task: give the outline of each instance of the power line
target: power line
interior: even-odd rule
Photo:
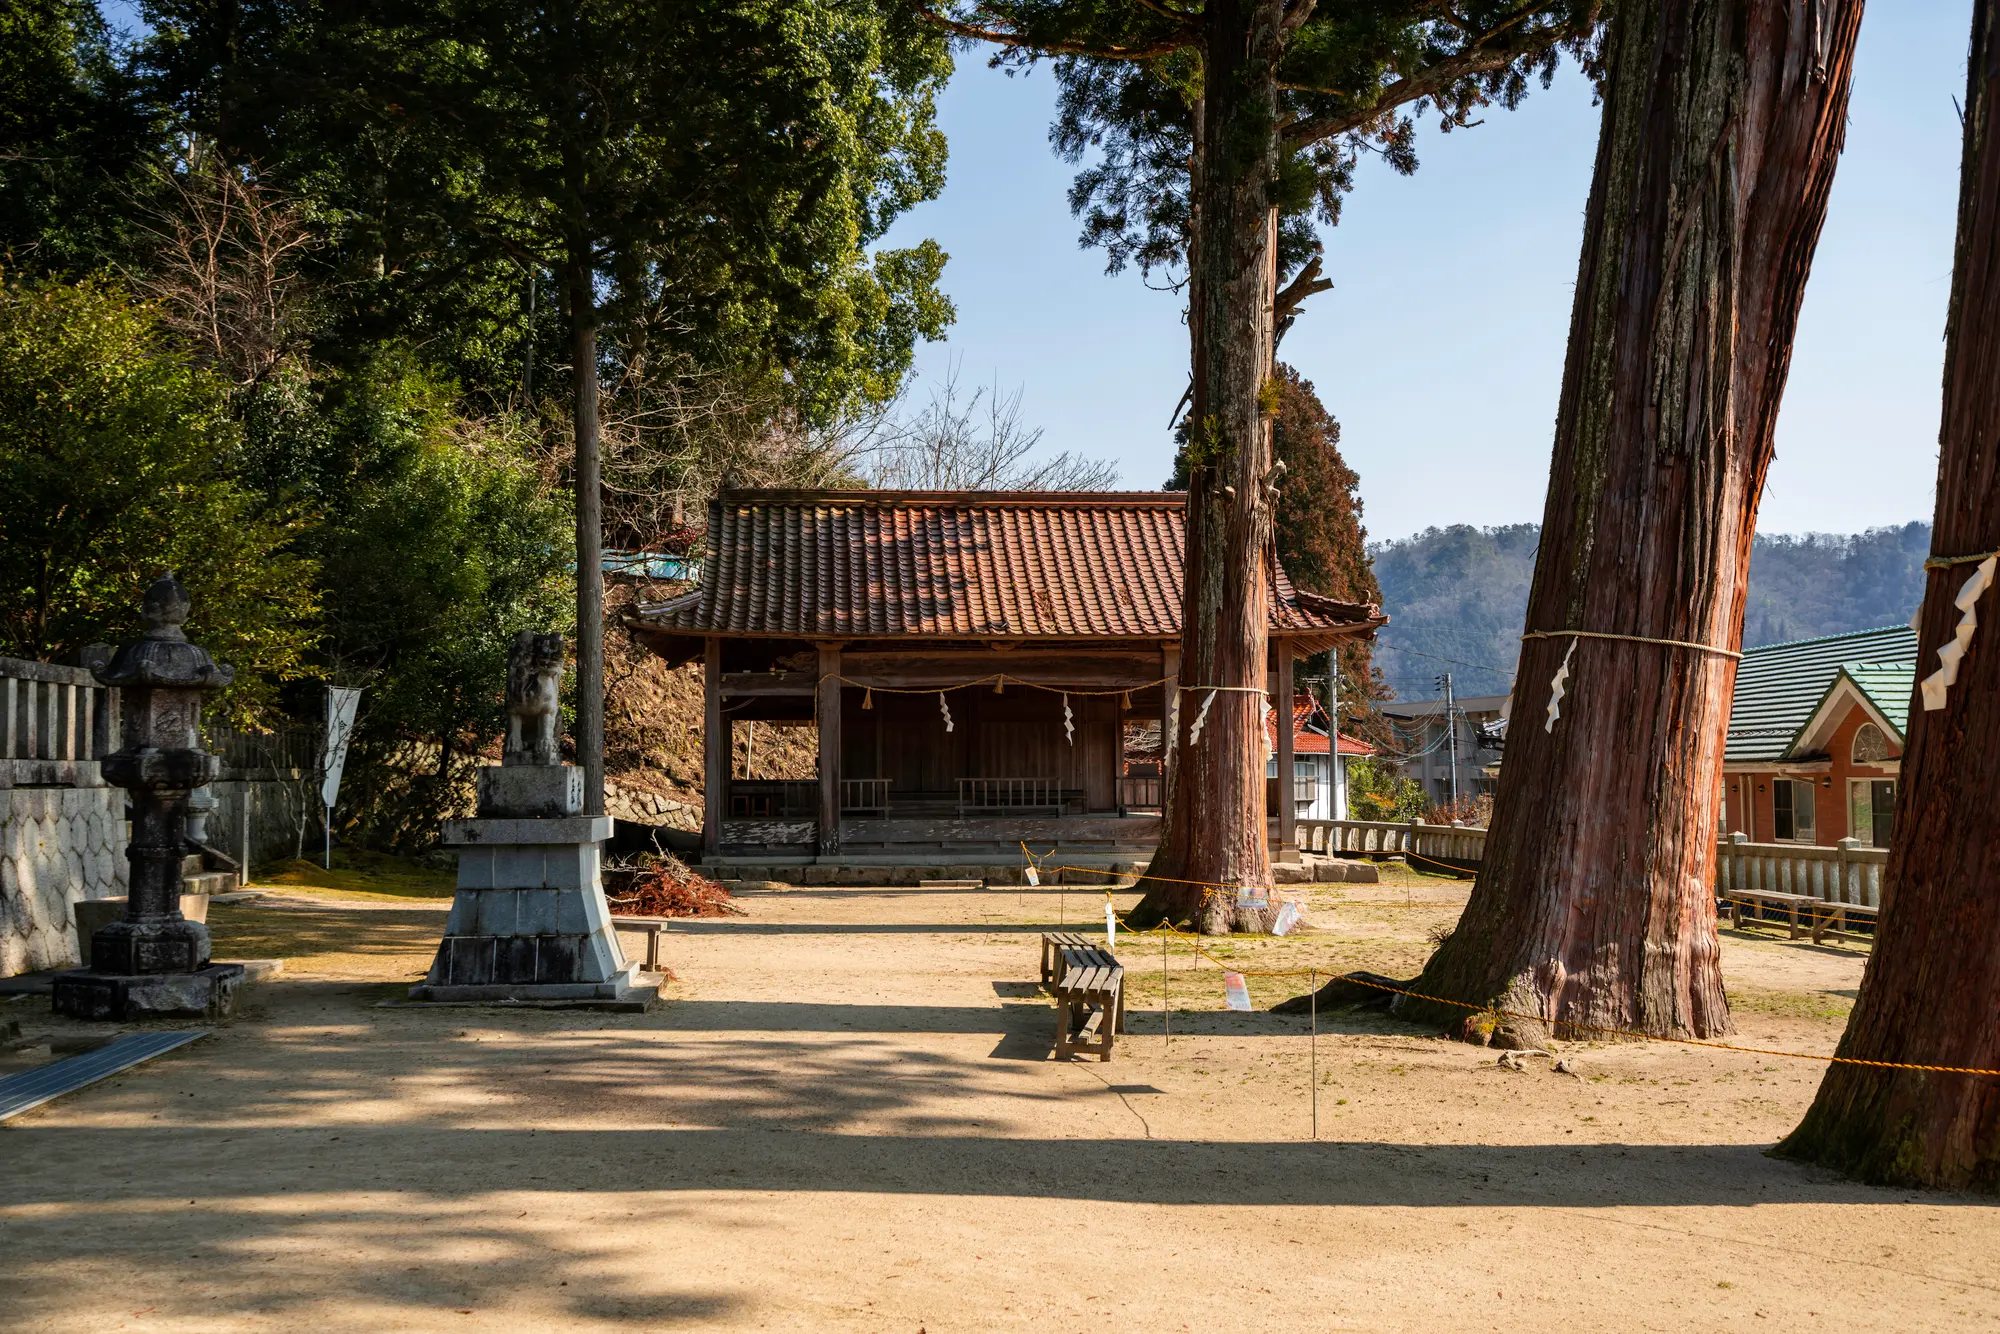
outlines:
[[[1511,678],[1515,673],[1514,668],[1501,668],[1488,664],[1467,661],[1430,653],[1391,643],[1382,642],[1378,639],[1376,647],[1402,653],[1410,654],[1438,661],[1495,673]]]

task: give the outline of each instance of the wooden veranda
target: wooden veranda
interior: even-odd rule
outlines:
[[[1018,852],[1017,843],[1082,851],[1149,850],[1171,776],[1128,777],[1125,739],[1134,725],[1170,726],[1178,694],[1183,495],[1176,493],[1043,493],[733,490],[711,504],[702,583],[686,596],[641,608],[629,624],[669,661],[705,664],[705,855],[714,858],[865,858],[955,860]],[[1296,588],[1277,571],[1271,604],[1271,691],[1290,700],[1293,661],[1383,623],[1377,608],[1332,601]],[[819,777],[795,783],[731,777],[732,727],[749,720],[818,728]],[[1278,728],[1278,772],[1291,774],[1291,728]],[[1293,844],[1290,802],[1279,802],[1278,842]]]

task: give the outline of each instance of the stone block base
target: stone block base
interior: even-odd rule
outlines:
[[[428,981],[410,988],[410,1001],[435,1003],[540,1004],[567,1003],[622,1003],[642,1007],[657,998],[657,987],[638,985],[638,964],[628,964],[609,980],[594,982],[542,983],[437,984]]]
[[[244,979],[245,969],[242,964],[213,964],[193,972],[131,975],[106,973],[83,969],[58,974],[53,981],[53,1007],[56,1013],[72,1018],[118,1022],[151,1019],[222,1019],[230,1015],[236,990]]]

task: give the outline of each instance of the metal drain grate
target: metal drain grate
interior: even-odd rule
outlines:
[[[74,1055],[0,1080],[0,1122],[205,1036],[209,1030],[197,1030],[124,1034],[94,1051]]]

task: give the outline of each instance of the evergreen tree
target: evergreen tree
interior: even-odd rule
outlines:
[[[1307,0],[1208,0],[1198,8],[1147,0],[946,0],[922,12],[961,38],[1000,44],[1003,60],[1072,57],[1140,64],[1179,86],[1184,113],[1142,87],[1133,91],[1137,175],[1171,169],[1173,144],[1152,131],[1186,124],[1187,187],[1183,215],[1192,370],[1186,449],[1189,487],[1183,606],[1182,682],[1207,688],[1208,713],[1198,745],[1178,729],[1171,745],[1163,832],[1136,921],[1198,918],[1205,932],[1230,928],[1231,903],[1201,886],[1268,885],[1262,722],[1274,498],[1270,427],[1276,396],[1272,380],[1278,325],[1318,278],[1305,267],[1280,291],[1282,218],[1341,176],[1338,145],[1372,137],[1395,142],[1398,108],[1435,106],[1460,119],[1487,100],[1517,97],[1529,72],[1548,68],[1563,43],[1587,55],[1604,0],[1470,0],[1445,10],[1427,0],[1374,0],[1322,8]],[[1156,193],[1172,223],[1171,191]]]
[[[1883,1184],[2000,1192],[2000,1096],[1991,1072],[2000,1066],[2000,851],[1991,814],[2000,795],[2000,656],[1991,587],[1967,597],[1987,554],[2000,548],[2000,489],[1994,425],[2000,418],[2000,380],[1993,369],[2000,342],[2000,278],[1993,266],[2000,239],[2000,14],[1991,0],[1973,5],[1955,263],[1948,321],[1933,548],[1940,564],[1928,569],[1920,619],[1920,682],[1911,704],[1879,929],[1845,1033],[1805,1119],[1773,1152]],[[1937,678],[1955,643],[1964,649],[1949,683]],[[1953,1075],[1937,1067],[1984,1072]]]
[[[0,130],[0,259],[16,271],[81,274],[101,268],[129,252],[135,204],[148,193],[148,168],[160,142],[160,118],[120,62],[109,27],[91,0],[0,0]]]
[[[950,308],[935,288],[944,257],[934,245],[869,255],[896,215],[942,188],[943,141],[932,124],[932,99],[950,69],[942,41],[901,10],[853,0],[661,4],[643,0],[363,0],[331,7],[285,0],[248,9],[229,0],[160,0],[158,64],[228,151],[316,189],[345,215],[345,246],[365,275],[399,276],[406,258],[444,289],[516,264],[530,292],[546,273],[567,329],[576,512],[578,742],[590,811],[601,811],[603,781],[600,376],[645,364],[649,340],[667,339],[787,380],[804,412],[831,414],[856,398],[885,399],[903,376],[915,338],[941,336]],[[599,346],[607,320],[627,336]]]

